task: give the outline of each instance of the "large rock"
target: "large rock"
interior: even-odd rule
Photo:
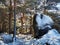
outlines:
[[[4,43],[11,43],[12,41],[12,36],[8,34],[3,34],[2,36]]]

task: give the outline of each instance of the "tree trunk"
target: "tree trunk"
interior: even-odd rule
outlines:
[[[9,11],[9,35],[11,32],[11,23],[12,19],[11,21],[12,13],[12,1],[10,0],[10,4]]]
[[[32,16],[30,16],[30,35],[32,32]]]
[[[21,33],[23,33],[23,30],[22,32],[23,28],[23,23],[24,13],[22,13],[21,22]]]
[[[21,32],[22,34],[23,24],[23,17],[21,17]]]

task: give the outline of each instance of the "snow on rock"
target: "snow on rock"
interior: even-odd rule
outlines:
[[[3,33],[2,38],[4,42],[4,43],[8,43],[12,42],[12,36],[8,34],[4,34]]]
[[[16,41],[10,42],[9,42],[11,38],[11,35],[7,34],[2,34],[4,35],[1,35],[3,39],[3,41],[0,40],[0,45],[33,45],[34,41],[36,41],[36,39],[33,39],[32,35],[30,34],[27,35],[19,34],[19,37],[17,34]]]
[[[54,36],[58,36],[57,35],[58,34],[60,33],[55,29],[50,30],[48,31],[50,32],[46,33],[52,36],[54,35]],[[56,34],[56,35],[55,35],[55,34]]]
[[[47,43],[51,45],[60,45],[60,34],[56,31],[58,30],[53,29],[51,30],[46,34],[43,36],[42,37],[42,38],[37,40],[34,44],[35,45],[45,45]]]
[[[45,24],[46,25],[52,26],[54,23],[54,22],[51,17],[48,16],[43,14],[43,18],[41,20],[40,16],[41,18],[41,14],[40,13],[36,13],[38,14],[36,18],[36,22],[39,24],[37,26],[42,28],[40,29],[44,29],[45,28]]]
[[[53,44],[58,45],[59,44],[60,45],[60,34],[56,31],[58,30],[53,29],[52,30],[48,32],[49,38],[47,39],[49,39],[48,43],[52,44],[55,45]]]
[[[16,41],[10,42],[7,44],[3,42],[5,41],[0,41],[0,45],[25,45],[24,41],[22,40],[24,39],[20,39],[16,38]]]

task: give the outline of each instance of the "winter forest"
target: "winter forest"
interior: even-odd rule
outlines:
[[[60,45],[60,0],[0,0],[0,45]]]

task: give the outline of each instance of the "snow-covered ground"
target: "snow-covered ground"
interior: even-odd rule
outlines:
[[[0,45],[32,45],[33,42],[35,41],[35,39],[33,39],[33,37],[30,34],[29,35],[23,35],[23,34],[16,35],[16,41],[15,42],[14,41],[12,42],[12,36],[8,34],[2,34],[2,35],[0,35]],[[3,37],[1,38],[1,37]],[[2,39],[3,38],[3,39]]]
[[[47,10],[48,12],[56,14],[56,13],[59,14],[60,14],[60,3],[55,4],[57,5],[54,4],[54,5],[47,6]]]
[[[34,44],[35,45],[45,45],[47,43],[51,45],[60,45],[60,35],[56,29],[53,29],[51,30],[46,34],[43,36],[41,36],[43,37],[37,40],[36,41]]]
[[[51,45],[60,45],[60,36],[59,32],[55,29],[51,29],[53,30],[49,30],[48,33],[43,36],[41,36],[43,37],[39,39],[35,39],[31,36],[33,35],[28,34],[30,35],[24,35],[22,34],[16,35],[16,41],[5,43],[8,41],[6,40],[7,38],[9,42],[10,41],[12,37],[10,36],[12,35],[5,34],[1,35],[0,38],[0,45],[45,45],[45,43],[49,43]],[[4,39],[2,40],[1,36],[3,36]],[[4,42],[5,39],[6,42]]]

